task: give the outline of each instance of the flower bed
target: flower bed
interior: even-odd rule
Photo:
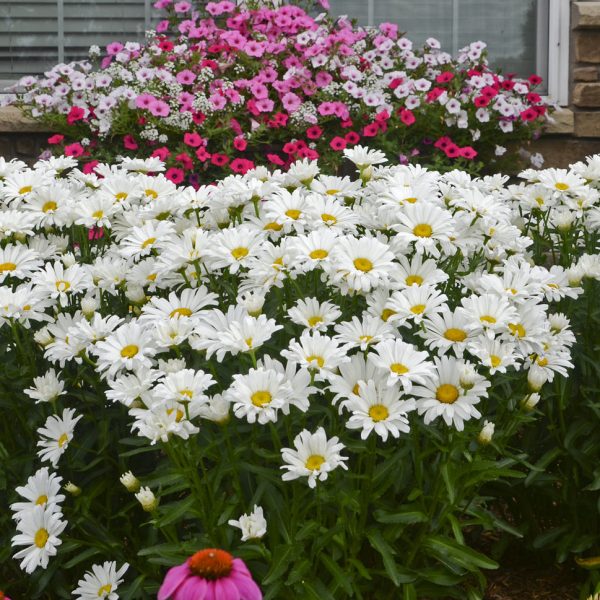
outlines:
[[[224,0],[193,10],[191,3],[157,2],[172,15],[150,33],[146,43],[111,43],[97,71],[90,62],[57,65],[41,78],[25,77],[19,85],[23,92],[11,100],[58,131],[48,139],[54,154],[77,157],[89,171],[100,161],[114,161],[117,156],[158,157],[167,163],[166,177],[176,183],[202,184],[232,172],[242,174],[257,165],[288,166],[297,159],[320,159],[332,174],[340,167],[344,149],[363,143],[382,150],[392,161],[426,163],[437,168],[498,171],[515,160],[517,147],[531,138],[546,120],[548,107],[536,90],[542,80],[534,74],[525,79],[493,72],[487,65],[485,43],[477,41],[461,49],[456,58],[441,50],[439,42],[431,38],[419,49],[390,22],[375,28],[358,27],[346,18],[334,19],[324,13],[316,17],[295,5],[244,7]],[[92,59],[99,60],[100,48],[91,48]]]
[[[6,591],[18,597],[68,597],[76,587],[81,598],[118,592],[124,598],[154,598],[168,568],[183,564],[169,574],[159,598],[178,597],[185,585],[222,585],[237,564],[235,584],[250,589],[249,574],[231,556],[244,560],[266,598],[369,597],[375,580],[381,596],[480,598],[486,582],[480,570],[497,568],[496,562],[472,547],[476,532],[492,528],[516,531],[493,511],[481,489],[490,482],[523,476],[523,458],[512,451],[516,433],[533,428],[543,391],[568,374],[575,337],[566,314],[580,305],[581,284],[600,277],[600,260],[597,254],[599,156],[568,171],[526,171],[522,185],[505,187],[504,176],[474,179],[459,170],[444,174],[415,167],[386,165],[383,153],[360,147],[345,151],[358,170],[355,179],[326,175],[315,162],[297,162],[286,172],[257,169],[197,189],[178,187],[163,176],[160,161],[136,159],[82,173],[71,158],[52,159],[29,169],[17,162],[0,162],[0,251],[3,408],[11,425],[2,438],[9,494],[2,511],[3,556],[11,566]]]

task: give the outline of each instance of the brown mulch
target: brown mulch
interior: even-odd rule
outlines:
[[[503,567],[493,572],[487,571],[486,576],[489,583],[485,598],[487,600],[577,600],[580,582],[577,581],[574,569],[561,565],[554,565],[546,567],[516,566]]]

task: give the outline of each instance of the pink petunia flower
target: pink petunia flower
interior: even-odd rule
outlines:
[[[65,146],[64,151],[64,156],[71,156],[75,158],[79,157],[84,153],[84,149],[80,143],[76,142]]]
[[[205,549],[194,554],[184,563],[169,570],[158,593],[157,600],[186,600],[190,599],[199,600],[262,600],[262,594],[243,561],[222,550],[214,549]]]
[[[64,139],[64,135],[60,134],[55,134],[53,135],[47,139],[47,142],[52,145],[60,144]]]
[[[156,100],[155,102],[150,105],[148,109],[154,116],[165,117],[169,115],[170,109],[169,105],[165,102],[160,100]]]
[[[67,116],[67,123],[70,125],[77,121],[82,120],[85,116],[85,111],[82,107],[72,106]]]
[[[190,84],[194,82],[197,76],[191,71],[186,69],[181,71],[176,75],[176,79],[179,83],[184,84]]]
[[[165,177],[174,183],[177,184],[181,183],[184,179],[184,171],[179,168],[173,167],[168,169],[165,173]]]
[[[123,141],[123,146],[127,149],[131,150],[135,150],[139,147],[132,135],[128,134],[124,136]]]
[[[199,134],[195,132],[185,133],[183,140],[186,145],[196,148],[203,144],[203,138]]]

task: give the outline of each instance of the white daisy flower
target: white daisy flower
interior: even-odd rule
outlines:
[[[78,586],[73,592],[77,600],[96,600],[100,599],[111,600],[118,600],[119,597],[116,591],[118,587],[123,581],[123,577],[129,566],[128,562],[118,569],[116,561],[105,561],[102,565],[94,564],[90,570],[85,573],[83,578],[78,581]]]
[[[12,517],[16,520],[20,520],[25,512],[32,510],[37,506],[48,507],[50,510],[53,506],[55,511],[64,500],[65,496],[60,494],[62,478],[55,473],[50,473],[48,467],[42,467],[36,471],[34,475],[29,477],[26,485],[17,487],[15,491],[27,501],[19,502],[11,504],[10,508],[15,513]]]
[[[384,385],[378,385],[372,380],[359,382],[359,395],[354,395],[340,404],[340,408],[344,408],[352,413],[346,424],[349,429],[362,429],[360,438],[365,439],[374,431],[385,442],[390,434],[395,438],[399,437],[401,433],[408,433],[410,429],[406,414],[415,408],[414,400],[410,399],[403,400],[397,388]]]
[[[336,305],[327,301],[321,303],[315,298],[304,298],[297,301],[294,307],[288,310],[288,315],[293,322],[298,324],[311,330],[325,331],[330,326],[340,317],[342,313]]]
[[[308,485],[312,488],[316,487],[317,481],[326,481],[329,473],[339,467],[347,469],[345,462],[348,459],[340,454],[345,447],[336,436],[327,440],[325,430],[320,426],[314,434],[305,429],[294,438],[294,448],[281,448],[282,459],[286,463],[280,468],[288,470],[281,476],[285,482],[303,477],[308,477]]]
[[[62,416],[53,415],[47,418],[44,426],[37,429],[37,433],[41,438],[36,445],[42,449],[38,451],[38,455],[42,461],[50,461],[54,468],[57,466],[60,458],[66,450],[73,437],[74,428],[83,415],[79,415],[75,417],[75,409],[63,409]]]
[[[29,574],[33,573],[38,567],[47,568],[50,557],[56,555],[58,546],[62,543],[58,536],[62,533],[68,523],[62,520],[62,513],[54,511],[54,507],[39,505],[28,511],[24,512],[17,524],[17,529],[19,533],[12,538],[12,546],[27,546],[14,555],[14,559],[22,559],[19,567]]]
[[[247,541],[261,538],[266,534],[267,528],[267,522],[264,517],[263,508],[259,506],[255,505],[253,511],[248,514],[244,514],[237,520],[229,520],[227,524],[240,529],[242,534],[241,541]]]
[[[42,376],[34,378],[33,383],[33,387],[24,390],[24,393],[37,402],[53,402],[60,396],[66,394],[64,387],[64,382],[59,379],[54,369],[50,369]]]

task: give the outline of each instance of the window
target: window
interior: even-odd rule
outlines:
[[[143,41],[145,30],[151,27],[153,20],[152,0],[0,0],[0,90],[25,75],[38,74],[59,62],[85,59],[90,46],[95,44],[101,47],[114,40],[133,41]]]
[[[334,14],[346,14],[364,24],[376,25],[386,21],[396,22],[414,43],[423,43],[427,37],[436,37],[442,42],[443,48],[453,53],[469,42],[481,39],[487,43],[491,64],[505,72],[514,72],[524,77],[536,72],[544,78],[547,92],[551,98],[565,105],[568,100],[569,3],[561,0],[330,0]],[[153,0],[0,0],[0,91],[23,75],[40,73],[58,62],[85,59],[91,44],[102,46],[111,41],[140,41],[158,17],[152,6]]]
[[[565,105],[568,100],[568,83],[569,3],[559,0],[329,0],[336,15],[344,14],[358,19],[361,24],[376,25],[388,21],[398,23],[400,29],[417,44],[421,44],[429,37],[440,39],[443,49],[452,53],[472,41],[481,40],[487,43],[491,66],[506,72],[513,72],[524,78],[535,72],[544,78],[546,88],[541,90]]]

